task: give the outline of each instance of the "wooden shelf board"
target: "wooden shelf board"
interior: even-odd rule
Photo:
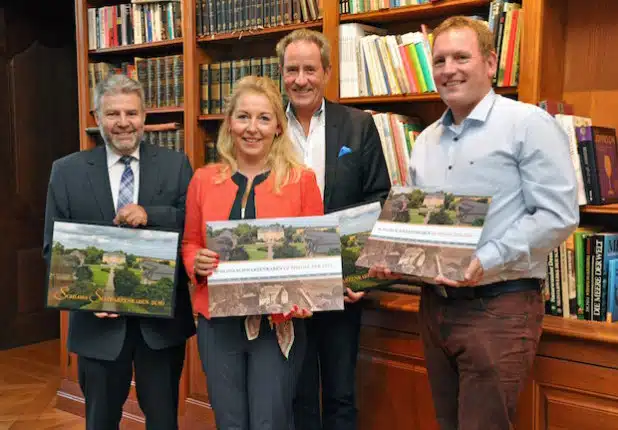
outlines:
[[[585,340],[590,340],[605,343],[618,344],[618,324],[570,319],[554,316],[546,315],[543,324],[543,333],[557,335]]]
[[[317,20],[315,21],[305,22],[298,24],[284,25],[272,27],[269,27],[257,30],[246,30],[229,33],[224,33],[197,37],[198,43],[203,43],[221,41],[227,41],[237,39],[239,40],[245,38],[258,38],[264,36],[286,32],[290,32],[297,29],[304,28],[318,28],[322,27],[322,20]]]
[[[198,116],[198,120],[201,121],[220,121],[224,119],[224,114],[209,114],[205,115],[202,115]]]
[[[342,104],[348,104],[352,105],[357,104],[377,104],[388,103],[411,102],[419,102],[440,101],[440,96],[436,91],[431,93],[412,94],[400,95],[378,96],[346,98],[342,98],[338,101]],[[494,89],[496,93],[503,95],[516,95],[518,92],[517,87],[500,87]]]
[[[88,51],[89,55],[94,55],[92,56],[108,54],[133,53],[162,48],[171,47],[182,46],[183,42],[183,38],[178,38],[176,39],[163,41],[129,45],[93,50]]]
[[[156,108],[147,108],[146,111],[147,114],[156,114],[177,113],[184,113],[184,107],[160,107]]]
[[[489,5],[490,0],[443,0],[442,2],[393,8],[391,9],[352,14],[342,14],[340,17],[340,23],[351,22],[378,23],[382,23],[417,20],[440,16],[447,16],[460,14],[470,12],[472,9]]]
[[[598,205],[600,206],[590,205],[583,206],[579,209],[582,213],[603,214],[618,214],[618,204],[610,204],[606,205]]]
[[[146,113],[147,115],[158,114],[179,113],[184,113],[184,107],[158,107],[156,108],[148,108],[146,109]],[[90,114],[93,118],[94,116],[94,110],[89,110]]]
[[[618,344],[618,324],[570,319],[549,315],[545,315],[543,323],[543,333],[546,335],[554,335],[598,342],[614,344]],[[376,308],[383,309],[390,311],[407,312],[419,312],[420,297],[416,294],[397,293],[377,290],[369,293],[364,300],[366,306],[376,309]]]

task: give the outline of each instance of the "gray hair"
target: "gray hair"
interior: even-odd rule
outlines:
[[[319,47],[322,65],[325,70],[331,66],[330,59],[331,48],[330,43],[326,37],[321,33],[313,30],[305,29],[298,29],[288,34],[279,41],[276,46],[276,51],[281,68],[284,66],[284,59],[285,51],[290,44],[301,41],[313,43]]]
[[[104,95],[126,94],[136,94],[140,99],[142,112],[145,112],[144,90],[140,82],[134,80],[123,74],[113,74],[98,83],[95,89],[94,100],[94,110],[97,115],[100,115],[101,102]]]

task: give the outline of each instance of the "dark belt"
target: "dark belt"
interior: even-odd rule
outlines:
[[[434,287],[434,291],[441,296],[450,299],[471,299],[495,297],[505,293],[509,293],[534,290],[540,291],[541,287],[541,280],[536,278],[522,278],[522,279],[503,281],[477,287],[451,287],[440,285]]]

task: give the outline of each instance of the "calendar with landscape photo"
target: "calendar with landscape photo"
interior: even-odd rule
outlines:
[[[172,317],[175,292],[175,272],[179,243],[179,232],[127,228],[90,224],[55,221],[53,229],[53,242],[47,287],[47,306],[53,308],[158,317]]]
[[[438,275],[454,280],[463,280],[464,273],[470,262],[482,233],[482,229],[492,200],[488,197],[455,195],[441,192],[429,193],[419,189],[400,187],[393,187],[356,263],[357,266],[367,268],[377,265],[385,266],[395,273],[410,275],[426,282],[430,282]]]
[[[373,228],[381,213],[381,207],[379,202],[371,203],[346,209],[330,214],[338,217],[341,241],[342,266],[344,287],[349,288],[354,291],[361,291],[376,288],[387,285],[394,283],[389,280],[381,280],[367,277],[368,269],[360,267],[355,264]]]
[[[220,264],[208,280],[209,302],[210,312],[212,317],[280,313],[287,313],[294,305],[314,311],[343,310],[343,289],[340,238],[336,216],[308,217],[267,219],[212,222],[207,224],[207,247],[220,255]]]

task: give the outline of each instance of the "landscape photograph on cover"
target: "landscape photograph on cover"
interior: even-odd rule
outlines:
[[[53,241],[47,287],[47,306],[53,308],[169,318],[173,316],[173,307],[175,288],[175,272],[180,233],[174,232],[56,221],[53,228]]]
[[[430,281],[437,276],[442,276],[455,280],[462,280],[476,248],[476,244],[481,233],[490,204],[490,197],[460,196],[448,193],[428,193],[421,190],[401,187],[393,187],[384,205],[378,221],[355,264],[367,268],[377,265],[385,266],[393,272],[414,276],[426,281]],[[468,239],[461,240],[462,236]]]
[[[342,267],[344,288],[349,288],[353,291],[360,291],[379,287],[393,283],[393,281],[387,280],[381,280],[368,277],[368,269],[356,266],[356,260],[358,259],[375,223],[379,218],[381,211],[381,206],[379,202],[372,203],[359,206],[331,213],[331,215],[338,217],[341,237],[341,245]]]
[[[212,317],[251,315],[289,312],[294,305],[316,312],[343,309],[343,289],[341,273],[341,256],[340,239],[336,217],[300,217],[263,220],[223,221],[207,223],[207,247],[219,254],[220,263],[209,279],[208,287],[210,312]]]

